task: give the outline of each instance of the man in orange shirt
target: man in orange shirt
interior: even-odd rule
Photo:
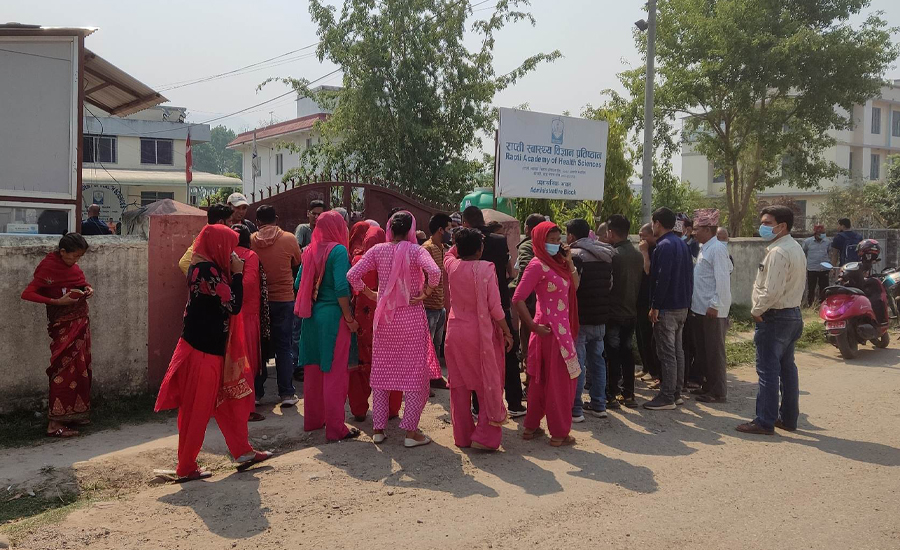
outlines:
[[[301,263],[301,250],[294,235],[283,230],[276,225],[278,218],[274,207],[265,204],[257,210],[256,215],[259,231],[251,236],[251,248],[258,255],[267,277],[272,345],[275,355],[278,391],[282,406],[294,406],[300,399],[296,396],[292,377],[294,369],[291,350],[294,301],[293,285],[295,272]],[[257,378],[257,400],[262,400],[265,375]]]

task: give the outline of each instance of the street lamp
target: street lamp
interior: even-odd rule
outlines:
[[[652,192],[652,172],[654,148],[653,143],[653,118],[654,96],[655,57],[656,21],[656,0],[649,0],[646,6],[648,10],[648,21],[641,19],[634,24],[642,32],[647,32],[646,67],[644,116],[644,132],[641,211],[642,223],[649,223],[651,216]]]

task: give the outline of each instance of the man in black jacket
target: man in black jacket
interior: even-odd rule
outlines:
[[[462,213],[463,227],[478,229],[484,236],[484,246],[481,260],[493,263],[495,267],[500,294],[502,307],[505,313],[508,326],[512,326],[510,308],[511,297],[508,284],[516,276],[510,264],[509,248],[505,236],[493,233],[487,229],[482,211],[477,206],[469,206]],[[518,335],[514,333],[514,343],[512,349],[505,354],[505,390],[508,410],[511,417],[524,416],[525,408],[522,404],[523,394],[517,352],[519,344]],[[477,411],[477,401],[473,400],[474,406]]]
[[[579,322],[580,326],[576,342],[576,350],[582,369],[578,380],[572,413],[574,422],[584,422],[583,408],[587,408],[599,417],[606,417],[606,402],[607,374],[606,363],[603,357],[605,329],[609,316],[612,284],[612,260],[617,252],[609,245],[590,238],[590,226],[585,219],[575,219],[566,224],[567,239],[576,268],[581,278],[577,293]],[[582,398],[587,372],[591,377],[590,402],[584,405]]]

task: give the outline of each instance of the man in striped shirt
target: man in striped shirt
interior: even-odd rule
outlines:
[[[759,268],[753,290],[751,314],[756,322],[755,342],[759,383],[755,420],[736,427],[739,432],[772,436],[775,427],[789,431],[796,431],[799,414],[799,384],[797,367],[794,358],[795,344],[802,334],[803,324],[800,307],[805,289],[806,258],[801,246],[790,234],[793,223],[793,212],[789,207],[778,205],[762,209],[759,233],[762,238],[773,243],[767,247],[767,253]],[[779,408],[779,388],[781,392],[781,402]]]
[[[694,282],[691,306],[688,319],[695,350],[695,367],[699,376],[704,378],[701,388],[691,391],[697,395],[697,401],[708,403],[722,403],[726,401],[726,367],[725,338],[728,326],[728,318],[731,302],[731,274],[733,267],[725,244],[719,241],[716,236],[719,222],[719,211],[715,209],[702,209],[694,212],[694,236],[700,245],[697,261],[694,267]]]

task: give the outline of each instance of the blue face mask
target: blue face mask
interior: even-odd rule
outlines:
[[[560,248],[560,244],[556,243],[545,243],[545,248],[547,252],[550,256],[554,256],[558,253]]]
[[[762,224],[759,228],[759,233],[762,238],[767,241],[771,241],[775,238],[775,234],[773,228]]]

